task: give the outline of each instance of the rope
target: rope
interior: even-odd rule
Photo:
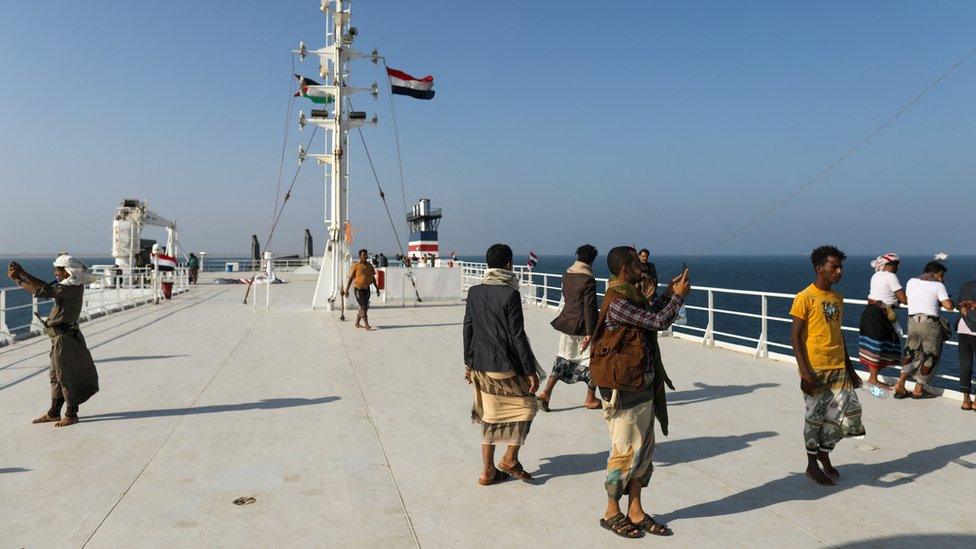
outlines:
[[[278,202],[280,194],[285,156],[289,133],[288,128],[292,117],[294,101],[294,95],[292,94],[295,70],[295,55],[291,54],[291,70],[289,76],[289,99],[284,122],[283,137],[277,178],[276,191],[274,199],[274,207],[272,224],[278,213]]]
[[[811,187],[822,179],[835,168],[851,156],[898,119],[916,103],[937,86],[960,66],[976,54],[976,48],[974,48],[956,62],[923,89],[877,127],[813,177],[782,199],[763,212],[760,216],[744,224],[727,236],[708,248],[700,254],[692,257],[692,259],[704,256],[721,247],[774,213],[783,206]],[[665,277],[677,271],[677,267],[666,272],[660,276]]]
[[[382,58],[385,71],[388,81],[387,89],[391,107],[391,114],[393,125],[396,149],[399,172],[401,191],[403,213],[407,211],[405,192],[405,182],[400,143],[397,119],[395,107],[395,101],[392,92],[392,81],[389,75],[388,68],[385,58]]]
[[[391,214],[384,192],[382,188],[361,127],[357,127],[358,132],[361,141],[376,184],[379,196],[381,199],[397,243],[397,247],[400,255],[405,257],[403,246]],[[419,304],[422,301],[417,288],[413,272],[411,267],[406,267],[408,276],[415,292],[416,300]],[[351,100],[347,99],[350,111],[354,110]]]

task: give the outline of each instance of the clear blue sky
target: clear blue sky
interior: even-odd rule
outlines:
[[[409,202],[426,195],[446,212],[441,228],[442,250],[478,254],[493,241],[508,241],[520,252],[567,253],[586,240],[604,249],[619,242],[646,245],[658,253],[801,253],[828,240],[854,253],[972,252],[972,204],[976,194],[976,59],[970,60],[881,135],[814,187],[720,249],[713,245],[801,185],[873,129],[975,45],[976,2],[565,2],[359,1],[353,5],[359,50],[380,49],[392,66],[419,76],[435,74],[437,97],[428,102],[397,98]],[[186,246],[212,253],[246,251],[250,235],[268,233],[289,87],[290,51],[301,40],[314,47],[322,42],[318,0],[208,2],[156,0],[136,2],[4,2],[0,43],[0,252],[109,252],[113,209],[122,197],[147,198],[160,214],[178,218]],[[312,228],[320,252],[323,236],[323,184],[319,168],[310,162],[303,171],[272,248],[281,253],[298,252],[304,227]],[[357,138],[353,134],[351,219],[359,230],[355,244],[391,251],[394,243]],[[358,101],[381,117],[381,126],[366,131],[395,215],[402,216],[388,99]],[[365,86],[383,74],[366,62],[357,62],[352,83]],[[290,176],[299,137],[292,119],[285,168]],[[317,65],[309,59],[299,68],[314,78]]]

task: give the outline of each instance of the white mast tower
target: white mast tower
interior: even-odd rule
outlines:
[[[307,50],[303,42],[294,51],[302,61],[308,55],[317,55],[320,60],[319,74],[325,81],[324,85],[307,86],[309,95],[332,95],[332,113],[325,109],[313,109],[307,119],[303,112],[299,112],[299,128],[311,123],[323,129],[325,136],[325,154],[310,154],[299,146],[299,162],[313,157],[319,164],[327,166],[325,172],[326,199],[325,210],[329,237],[321,265],[312,305],[313,309],[325,307],[333,311],[345,279],[349,252],[346,242],[346,228],[348,217],[348,130],[367,124],[376,125],[377,117],[367,120],[365,112],[351,110],[348,96],[360,92],[369,92],[374,98],[378,98],[378,86],[375,82],[370,88],[349,87],[350,61],[366,57],[376,64],[380,56],[375,50],[370,54],[362,54],[350,48],[358,33],[357,29],[351,26],[351,0],[321,0],[321,10],[325,16],[325,46],[317,50]]]

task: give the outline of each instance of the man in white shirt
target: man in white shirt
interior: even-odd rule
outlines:
[[[950,300],[944,284],[945,265],[937,261],[931,261],[925,267],[923,274],[919,277],[910,279],[906,286],[908,306],[908,338],[905,351],[905,358],[900,377],[895,387],[895,398],[901,399],[910,397],[914,399],[932,398],[938,395],[925,390],[925,386],[931,383],[940,359],[943,343],[951,334],[947,323],[939,317],[940,307],[950,311],[954,309],[954,303]],[[915,387],[911,394],[905,388],[905,383],[910,376],[914,376]]]

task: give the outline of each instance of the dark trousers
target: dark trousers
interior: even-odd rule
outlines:
[[[960,389],[965,393],[971,393],[974,355],[976,352],[976,336],[960,333],[958,336],[958,343],[960,370]]]
[[[371,292],[369,287],[363,288],[365,289],[355,288],[354,291],[355,296],[359,309],[358,316],[361,318],[366,318],[368,311]]]

